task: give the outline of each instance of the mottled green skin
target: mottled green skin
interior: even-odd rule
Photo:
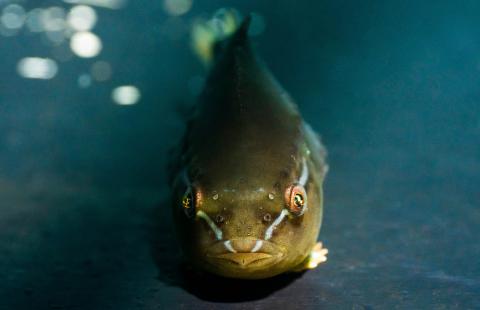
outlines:
[[[317,137],[303,121],[294,103],[255,55],[244,33],[240,30],[231,40],[218,59],[214,66],[188,126],[182,145],[172,165],[171,180],[173,191],[173,214],[180,242],[187,260],[196,267],[226,277],[255,279],[270,277],[291,270],[304,262],[317,240],[322,220],[322,185],[325,173],[325,152]],[[245,238],[263,239],[266,230],[271,223],[264,220],[264,215],[269,212],[274,220],[286,206],[284,196],[285,189],[300,179],[303,158],[309,167],[309,178],[305,186],[308,198],[308,210],[300,217],[287,216],[274,231],[270,241],[276,245],[282,256],[272,261],[241,267],[228,261],[207,257],[206,252],[220,253],[222,248],[208,225],[201,218],[189,219],[183,212],[181,202],[186,185],[181,176],[185,170],[196,191],[201,193],[201,199],[196,208],[203,211],[214,220],[220,214],[225,220],[217,225],[223,232],[223,240]],[[269,192],[274,195],[274,200],[268,197]]]

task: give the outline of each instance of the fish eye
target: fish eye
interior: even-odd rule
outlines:
[[[263,220],[266,222],[270,222],[272,218],[270,213],[266,213],[263,217]]]
[[[305,212],[307,204],[307,197],[306,192],[303,186],[299,184],[294,184],[286,190],[285,197],[287,206],[290,213],[296,216],[300,216]]]
[[[183,196],[181,204],[184,211],[187,217],[192,218],[195,216],[195,202],[193,193],[191,187],[188,187]]]

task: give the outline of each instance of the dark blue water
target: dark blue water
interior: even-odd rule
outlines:
[[[172,240],[165,177],[167,150],[178,141],[184,127],[182,115],[193,100],[206,72],[190,48],[188,30],[194,19],[212,14],[224,2],[194,0],[191,8],[177,18],[167,13],[162,2],[131,1],[120,10],[93,6],[98,18],[92,32],[101,39],[103,49],[94,58],[80,58],[70,48],[68,35],[59,43],[42,33],[32,33],[26,25],[16,30],[1,30],[0,45],[0,308],[111,309],[223,308],[227,304],[232,307],[317,309],[322,308],[375,309],[480,308],[480,189],[480,4],[473,1],[296,1],[229,1],[241,13],[254,12],[265,25],[253,39],[260,55],[296,101],[308,122],[321,134],[329,152],[330,171],[327,180],[324,224],[320,238],[330,250],[328,263],[315,270],[293,278],[250,284],[182,277],[175,263],[178,259]],[[16,66],[23,57],[40,57],[55,60],[58,70],[52,79],[30,79],[20,76]],[[123,85],[133,85],[142,95],[134,105],[119,105],[111,98],[113,89]],[[58,1],[19,2],[27,13],[37,7],[59,6],[67,12],[73,5]],[[92,73],[92,66],[99,61],[107,62],[112,74],[101,80]],[[16,1],[0,1],[1,9]]]

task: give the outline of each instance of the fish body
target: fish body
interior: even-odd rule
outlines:
[[[226,42],[217,57],[187,127],[186,133],[171,165],[172,207],[179,240],[187,261],[197,268],[225,277],[252,279],[266,278],[285,272],[307,268],[312,262],[311,254],[316,244],[322,220],[323,208],[323,196],[322,187],[327,168],[325,161],[326,152],[318,137],[302,118],[295,104],[256,55],[247,36],[248,18],[242,25]]]

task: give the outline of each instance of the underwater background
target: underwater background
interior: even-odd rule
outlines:
[[[364,1],[162,0],[154,1],[98,0],[0,1],[0,309],[219,309],[223,308],[352,309],[423,309],[480,308],[480,29],[480,1]],[[191,278],[181,271],[170,218],[165,168],[169,149],[177,143],[185,127],[184,115],[201,89],[207,71],[192,51],[189,33],[194,20],[211,17],[221,7],[236,7],[242,14],[253,13],[252,39],[261,57],[297,103],[306,120],[320,133],[329,152],[330,169],[325,186],[325,214],[320,238],[330,251],[328,263],[299,276],[251,282]]]

